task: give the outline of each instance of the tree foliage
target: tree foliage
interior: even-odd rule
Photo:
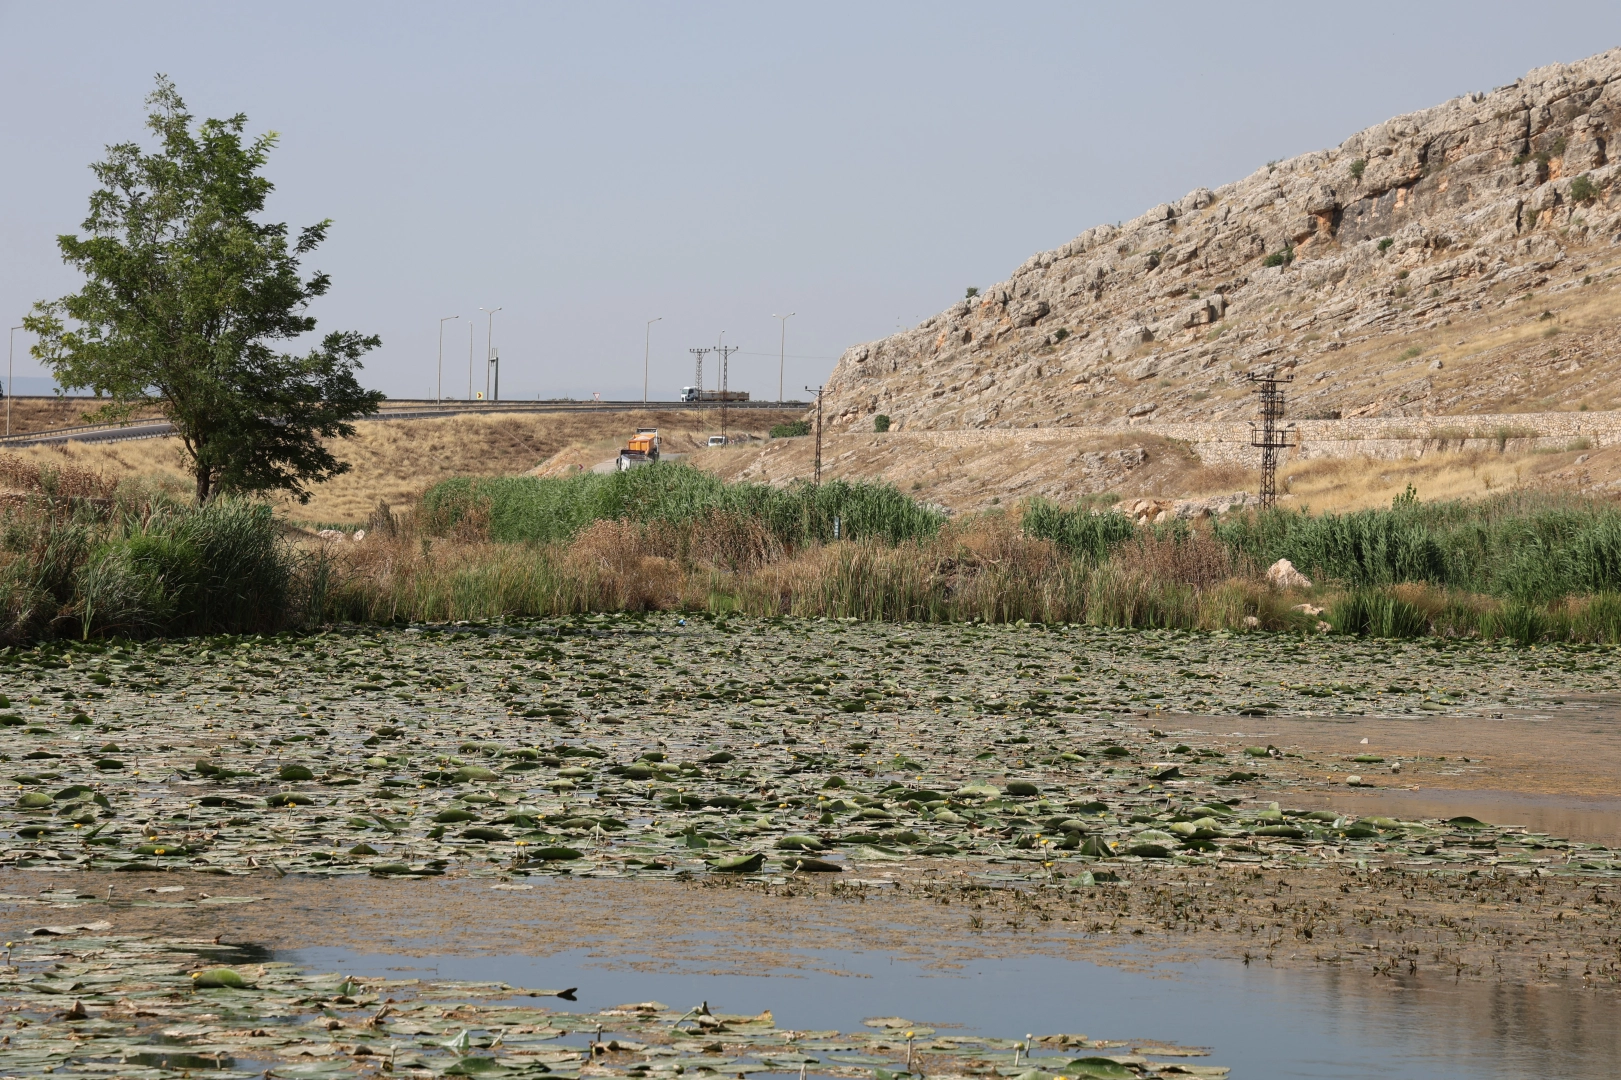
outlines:
[[[108,401],[102,416],[119,419],[155,403],[175,426],[189,459],[199,504],[218,491],[254,493],[283,490],[307,501],[308,485],[348,471],[323,441],[353,435],[352,419],[375,413],[384,395],[359,386],[360,358],[381,340],[349,331],[327,333],[318,346],[299,356],[276,348],[315,330],[307,305],[331,288],[328,274],[301,275],[299,262],[326,238],[330,220],[308,226],[291,239],[286,224],[259,221],[274,185],[261,174],[278,137],[272,132],[248,140],[245,115],[195,124],[172,82],[159,75],[146,124],[158,141],[151,153],[135,142],[108,146],[106,159],[91,167],[100,185],[92,195],[83,237],[63,234],[57,241],[65,262],[85,274],[85,286],[67,297],[38,303],[24,323],[40,338],[32,353],[51,368],[63,388],[91,390]]]

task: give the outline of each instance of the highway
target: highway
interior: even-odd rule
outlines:
[[[380,412],[365,420],[390,421],[437,418],[475,414],[677,411],[720,411],[720,404],[711,402],[611,401],[443,402],[399,400],[387,402]],[[173,425],[159,418],[147,418],[120,424],[84,425],[55,428],[0,437],[0,447],[16,448],[72,442],[114,442],[165,437],[174,433]],[[806,402],[747,401],[727,403],[728,410],[743,412],[780,411],[800,414],[810,407]]]

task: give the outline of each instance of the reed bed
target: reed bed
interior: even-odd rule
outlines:
[[[1143,528],[1114,510],[1090,504],[1064,508],[1045,503],[952,519],[883,485],[834,484],[785,488],[723,483],[688,468],[661,466],[606,476],[455,481],[433,486],[415,509],[399,516],[380,506],[362,543],[290,535],[265,505],[223,500],[195,510],[163,490],[113,484],[95,473],[43,470],[0,458],[0,480],[10,488],[0,513],[0,644],[57,636],[106,637],[269,631],[332,622],[452,622],[604,611],[693,611],[910,622],[1024,622],[1242,632],[1340,633],[1389,638],[1427,636],[1621,643],[1621,514],[1609,505],[1518,494],[1478,504],[1397,502],[1390,510],[1319,516],[1286,510]],[[1265,568],[1287,557],[1316,581],[1311,587],[1279,589],[1266,583]]]

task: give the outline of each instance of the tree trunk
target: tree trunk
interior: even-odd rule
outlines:
[[[212,494],[212,469],[207,467],[198,467],[195,472],[196,486],[196,503],[199,507],[205,504]]]

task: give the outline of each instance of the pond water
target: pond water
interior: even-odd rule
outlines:
[[[756,977],[675,970],[656,958],[577,952],[543,957],[390,956],[322,948],[286,952],[279,958],[356,976],[502,980],[517,986],[578,987],[579,1004],[589,1010],[653,998],[680,1009],[706,1001],[717,1011],[752,1013],[771,1008],[780,1027],[858,1030],[865,1017],[898,1015],[951,1032],[1008,1037],[1062,1033],[1212,1048],[1212,1054],[1193,1063],[1233,1067],[1233,1078],[1433,1078],[1612,1077],[1621,1047],[1621,999],[1559,988],[1412,982],[1373,977],[1363,970],[1287,971],[1231,962],[1161,965],[1139,971],[1047,957],[988,959],[945,971],[866,952],[817,953],[817,970],[765,971]]]
[[[1521,826],[1531,831],[1592,843],[1621,847],[1621,797],[1529,793],[1484,789],[1432,789],[1416,792],[1398,790],[1352,791],[1308,795],[1299,799],[1302,807],[1321,807],[1356,816],[1385,815],[1403,819],[1432,817],[1445,819],[1465,815],[1496,824]]]

